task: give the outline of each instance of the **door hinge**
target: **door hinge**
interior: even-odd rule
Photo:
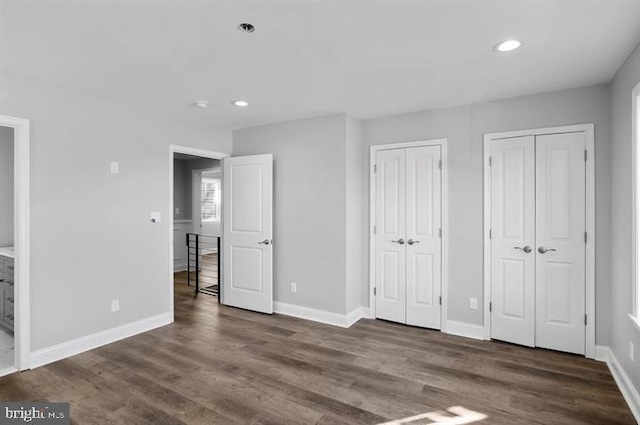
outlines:
[[[373,292],[374,296],[376,296],[376,291],[377,293],[376,289],[377,289],[375,286]]]
[[[489,233],[489,239],[492,239],[492,231],[490,228]]]
[[[587,233],[585,230],[584,237],[584,242],[586,245],[588,238]]]
[[[585,314],[584,319],[584,324],[587,325],[587,314]]]
[[[439,296],[439,304],[441,307],[442,303],[442,296]]]
[[[374,173],[377,173],[377,164],[374,164],[373,169]]]
[[[439,232],[439,237],[442,238],[442,230],[440,227]]]
[[[439,160],[439,165],[438,163],[439,170],[442,170],[442,160]]]
[[[489,305],[489,311],[492,312],[492,302],[490,302]]]
[[[490,155],[489,160],[489,167],[493,166],[492,165],[492,158]]]
[[[587,162],[588,154],[586,149],[584,152],[584,161]]]
[[[374,226],[373,231],[374,234],[377,234],[377,226]]]

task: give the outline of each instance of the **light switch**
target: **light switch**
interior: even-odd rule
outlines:
[[[180,213],[180,209],[181,208],[177,207],[175,209],[175,215],[179,215]]]
[[[153,223],[157,223],[161,222],[161,213],[156,211],[157,212],[151,212],[150,217],[150,221]]]
[[[111,162],[110,165],[110,170],[111,174],[118,174],[119,172],[119,163],[117,162]]]

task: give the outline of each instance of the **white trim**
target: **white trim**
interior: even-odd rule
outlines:
[[[636,317],[635,317],[631,314],[629,314],[629,317],[633,324],[635,328],[639,333],[640,331],[640,319]]]
[[[30,358],[31,364],[31,368],[35,368],[91,350],[108,344],[170,324],[173,322],[173,311],[169,312],[106,330],[59,344],[36,351],[32,353]]]
[[[588,317],[585,334],[585,358],[595,358],[595,323],[596,319],[595,300],[595,249],[596,243],[595,220],[595,159],[594,136],[594,124],[584,124],[536,129],[484,134],[484,173],[483,177],[484,201],[484,250],[483,255],[484,271],[483,275],[484,297],[484,316],[485,339],[491,339],[491,328],[489,308],[489,303],[491,299],[491,241],[489,237],[489,232],[491,228],[491,173],[489,165],[489,159],[491,155],[491,142],[495,140],[525,136],[533,136],[553,134],[581,132],[585,133],[585,148],[587,152],[586,175],[586,229],[588,236],[585,253],[586,257],[586,297],[585,310]]]
[[[640,142],[640,124],[638,120],[640,97],[640,82],[632,91],[632,137],[631,146],[632,150],[631,161],[631,171],[632,175],[631,182],[631,197],[632,201],[631,206],[631,213],[632,221],[631,225],[632,231],[632,272],[632,308],[631,315],[634,316],[634,323],[640,319],[640,289],[638,265],[638,256],[640,253],[638,250],[638,243],[640,243],[638,235],[638,206],[639,199],[638,194],[639,187],[638,186],[638,156],[640,152],[637,147]]]
[[[14,217],[15,287],[15,303],[16,307],[15,316],[15,352],[16,366],[18,370],[24,370],[29,368],[30,338],[30,205],[30,121],[26,119],[0,115],[0,126],[10,127],[14,129]]]
[[[348,314],[342,314],[280,302],[274,301],[273,305],[274,313],[290,316],[343,328],[348,328],[361,319],[369,317],[369,310],[365,307],[358,307]]]
[[[10,367],[6,368],[0,370],[0,377],[1,377],[12,374],[19,371],[15,366]]]
[[[170,302],[170,309],[172,316],[174,311],[174,285],[173,281],[174,269],[173,247],[174,219],[174,200],[173,196],[174,174],[174,153],[181,153],[206,158],[223,160],[224,158],[229,156],[229,154],[210,151],[196,148],[174,145],[169,145],[169,208],[169,237],[168,250],[169,268],[168,283],[167,287],[169,292]],[[221,269],[220,273],[221,277],[223,272]],[[221,232],[222,230],[222,220],[221,222]]]
[[[441,331],[446,332],[448,312],[447,306],[448,302],[448,253],[449,239],[448,216],[448,167],[447,138],[436,139],[375,145],[370,147],[370,180],[369,209],[370,213],[369,232],[369,318],[376,318],[376,308],[374,292],[375,282],[375,243],[374,226],[376,221],[375,212],[375,196],[376,192],[374,166],[377,151],[386,150],[430,146],[440,146],[441,150],[442,171],[441,178],[442,236],[441,289],[442,302],[441,311]]]
[[[485,327],[481,325],[473,324],[449,320],[447,322],[447,329],[446,333],[453,335],[480,340],[485,340]]]
[[[640,394],[637,388],[635,388],[631,380],[621,365],[610,347],[606,346],[595,346],[595,360],[606,362],[613,377],[616,383],[635,418],[636,422],[640,423]]]

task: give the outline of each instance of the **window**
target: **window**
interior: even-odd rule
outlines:
[[[632,118],[633,122],[632,133],[633,140],[632,143],[634,152],[633,161],[633,168],[635,176],[633,199],[634,217],[634,238],[633,245],[635,253],[634,262],[634,280],[633,309],[632,318],[637,327],[640,329],[640,236],[640,84],[638,84],[633,91],[632,96]]]
[[[208,222],[220,221],[220,179],[217,178],[207,177],[203,175],[201,183],[201,220],[203,223]]]

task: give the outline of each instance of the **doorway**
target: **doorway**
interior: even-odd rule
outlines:
[[[29,260],[29,124],[28,120],[5,116],[0,116],[0,377],[29,367]]]
[[[371,147],[371,246],[370,261],[372,266],[370,303],[373,317],[410,325],[441,330],[446,329],[447,235],[446,185],[446,139],[392,144]]]
[[[269,154],[237,157],[229,157],[225,154],[171,145],[170,150],[170,180],[169,184],[170,212],[170,308],[174,310],[174,271],[181,269],[174,259],[175,253],[185,241],[178,232],[178,223],[173,223],[179,211],[175,206],[176,155],[212,159],[222,163],[221,185],[216,186],[216,167],[200,167],[200,191],[196,196],[201,201],[199,223],[215,222],[218,217],[220,237],[225,242],[214,248],[199,249],[196,244],[195,271],[199,270],[199,260],[210,251],[216,253],[222,261],[218,260],[219,280],[219,299],[222,304],[265,313],[273,313],[273,155]],[[217,210],[210,201],[218,198],[222,201]],[[184,265],[188,272],[191,264],[188,257]]]
[[[184,280],[187,285],[193,287],[195,292],[218,296],[219,292],[219,257],[218,248],[221,235],[221,160],[180,153],[174,153],[173,193],[174,231],[174,264],[175,280]]]
[[[594,331],[593,234],[593,125],[585,125],[485,135],[485,315],[489,338],[528,346],[545,348],[589,356],[594,355]]]

